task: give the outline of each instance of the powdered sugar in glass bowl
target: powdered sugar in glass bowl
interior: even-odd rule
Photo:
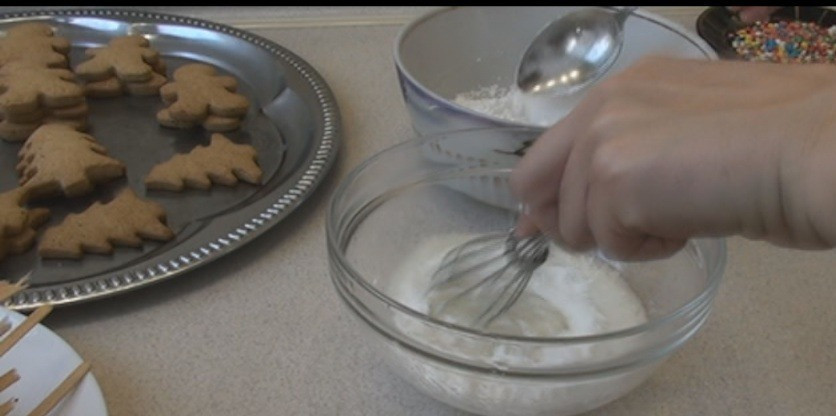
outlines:
[[[531,127],[465,130],[409,139],[368,159],[345,178],[333,195],[326,224],[331,274],[336,290],[356,319],[358,331],[394,372],[424,393],[457,408],[483,415],[574,415],[594,409],[623,396],[646,380],[668,357],[696,334],[707,318],[725,266],[724,240],[704,239],[690,241],[683,250],[666,260],[631,263],[606,263],[594,257],[565,257],[557,251],[546,276],[532,282],[518,310],[510,314],[500,327],[478,332],[447,317],[429,314],[425,289],[432,262],[448,247],[468,235],[507,231],[513,224],[517,204],[508,189],[508,177],[518,157],[514,151],[542,132]],[[550,293],[555,288],[569,293]]]

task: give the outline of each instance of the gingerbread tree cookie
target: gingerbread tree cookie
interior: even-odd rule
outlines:
[[[70,43],[66,38],[54,36],[53,30],[48,24],[37,22],[18,24],[8,29],[5,37],[0,38],[0,67],[14,61],[25,61],[34,63],[44,67],[67,67],[68,60],[66,55],[70,49]]]
[[[24,199],[24,194],[20,187],[0,194],[0,261],[8,254],[18,254],[29,249],[34,242],[36,234],[35,229],[41,225],[48,219],[49,211],[44,208],[27,209],[23,207]]]
[[[213,183],[229,186],[233,186],[242,181],[253,184],[258,184],[262,177],[262,171],[257,162],[257,153],[254,146],[234,143],[220,133],[214,133],[211,138],[210,146],[200,146],[185,154],[179,154],[153,168],[145,179],[146,186],[150,189],[180,191],[186,188],[207,189],[211,187]]]
[[[81,213],[68,215],[61,223],[46,230],[41,239],[38,249],[39,254],[45,258],[58,258],[79,259],[86,253],[109,254],[113,252],[115,246],[141,247],[144,240],[168,241],[174,237],[174,233],[166,224],[166,215],[163,207],[156,202],[140,198],[129,188],[125,188],[110,202],[104,203],[96,202]]]
[[[229,120],[237,121],[244,117],[249,108],[249,102],[246,97],[236,92],[237,82],[234,77],[218,75],[214,67],[206,64],[195,63],[182,66],[173,73],[174,82],[169,82],[160,89],[160,93],[164,102],[170,105],[158,113],[157,118],[162,125],[170,127],[185,128],[201,125],[210,130],[215,126],[219,126],[218,132],[228,130],[230,125]],[[211,121],[219,119],[224,122],[216,124]]]
[[[21,178],[19,183],[26,191],[30,200],[61,195],[69,197],[79,196],[92,192],[95,184],[107,182],[125,176],[125,167],[123,163],[108,156],[105,148],[90,135],[80,132],[65,124],[45,124],[37,129],[27,140],[19,152],[19,162],[16,168]]]

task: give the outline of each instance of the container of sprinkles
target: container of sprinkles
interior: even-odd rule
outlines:
[[[786,7],[776,11],[768,22],[743,23],[731,12],[724,7],[711,7],[701,14],[697,21],[697,31],[718,53],[723,58],[761,62],[784,63],[836,63],[836,10],[823,7]]]
[[[776,22],[757,22],[729,34],[730,43],[740,57],[746,60],[785,63],[834,63],[836,59],[836,26],[824,27],[812,22],[787,21],[783,20]]]

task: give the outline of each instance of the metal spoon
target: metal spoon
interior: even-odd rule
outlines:
[[[518,68],[516,83],[524,93],[537,94],[566,95],[577,92],[602,76],[614,63],[621,50],[623,42],[623,24],[626,19],[638,6],[632,6],[619,9],[615,12],[596,8],[585,8],[565,15],[552,22],[539,32],[523,55]]]

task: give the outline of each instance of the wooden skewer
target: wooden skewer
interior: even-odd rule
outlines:
[[[52,305],[45,305],[38,308],[33,312],[19,325],[13,329],[10,334],[0,341],[0,356],[3,356],[7,352],[24,336],[45,317],[52,311]]]
[[[0,391],[3,391],[20,379],[19,375],[15,369],[11,369],[1,376],[0,377]],[[0,416],[5,416],[10,414],[18,400],[17,398],[11,398],[0,405]]]
[[[20,377],[15,369],[11,369],[1,376],[0,377],[0,391],[4,391],[6,389],[11,385],[17,381],[18,381]]]
[[[5,402],[0,405],[0,416],[5,416],[9,414],[10,414],[18,400],[17,398],[12,398]]]
[[[0,336],[2,336],[11,329],[11,323],[8,318],[9,317],[4,317],[0,322]]]
[[[84,361],[57,387],[34,409],[29,414],[29,416],[43,416],[50,412],[68,393],[74,390],[90,369],[90,362]]]
[[[28,278],[24,278],[15,283],[10,283],[4,280],[0,280],[0,301],[4,301],[15,295],[17,293],[28,287]]]

